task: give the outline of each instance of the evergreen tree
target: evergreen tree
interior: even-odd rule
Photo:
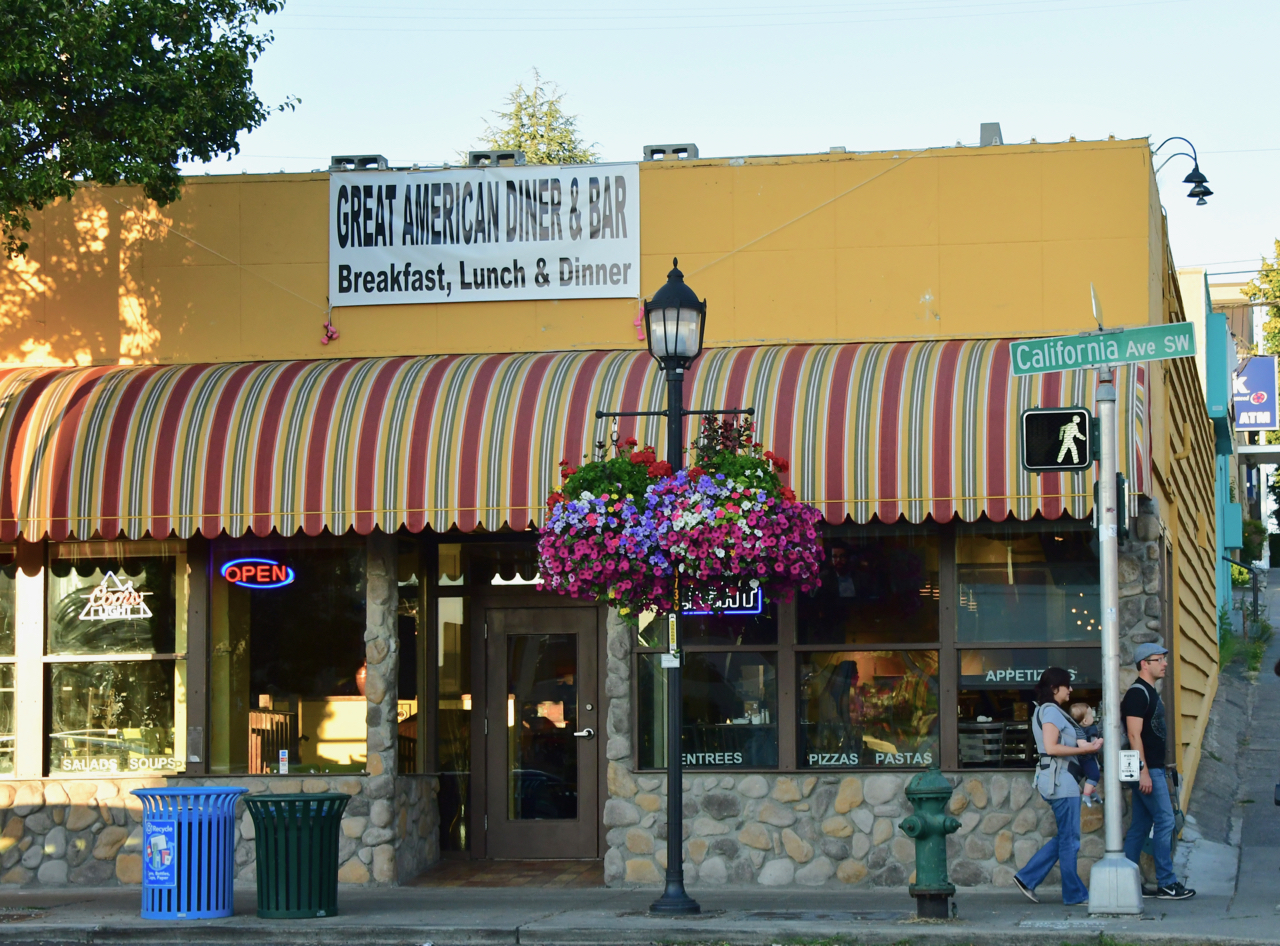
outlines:
[[[555,84],[544,82],[538,70],[534,69],[530,88],[519,82],[507,98],[508,110],[494,112],[499,120],[498,126],[488,125],[482,139],[486,147],[497,150],[523,150],[528,164],[583,164],[596,162],[599,158],[597,153],[583,142],[577,127],[578,116],[565,114],[561,104],[565,96]]]

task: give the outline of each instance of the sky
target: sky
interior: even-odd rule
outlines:
[[[186,169],[191,173],[325,169],[332,154],[382,153],[395,164],[458,162],[458,153],[481,146],[480,137],[517,82],[528,81],[534,68],[565,92],[564,106],[605,161],[638,160],[646,143],[695,142],[704,157],[825,151],[836,144],[854,152],[977,143],[980,122],[1000,121],[1005,143],[1107,138],[1189,138],[1214,194],[1203,208],[1184,196],[1191,159],[1176,156],[1158,176],[1178,266],[1206,265],[1213,283],[1247,280],[1280,236],[1280,136],[1264,39],[1280,30],[1280,3],[1249,0],[988,0],[872,0],[868,2],[728,0],[535,0],[474,3],[397,0],[288,0],[283,11],[262,21],[275,40],[255,67],[255,90],[269,106],[296,95],[302,103],[241,138],[241,154]],[[1188,148],[1175,140],[1156,159]]]

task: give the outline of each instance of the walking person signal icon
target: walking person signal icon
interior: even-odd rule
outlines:
[[[1086,409],[1079,407],[1028,409],[1021,414],[1021,458],[1024,469],[1035,473],[1080,471],[1091,467],[1095,461],[1096,443],[1095,420]]]

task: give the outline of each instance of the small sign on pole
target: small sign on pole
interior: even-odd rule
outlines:
[[[1021,416],[1021,454],[1023,467],[1028,471],[1038,473],[1080,471],[1092,467],[1095,461],[1095,437],[1091,413],[1080,407],[1026,409]]]
[[[1123,782],[1137,782],[1140,777],[1140,758],[1137,750],[1119,750],[1119,779]]]
[[[1236,430],[1280,430],[1280,416],[1277,412],[1277,369],[1275,356],[1263,355],[1254,355],[1245,362],[1233,377],[1233,395]]]
[[[287,749],[281,749],[279,752],[279,760],[278,773],[283,775],[289,773],[289,753]]]

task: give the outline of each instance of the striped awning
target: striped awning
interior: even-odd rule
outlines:
[[[659,410],[666,395],[656,365],[645,351],[601,351],[212,365],[0,369],[0,538],[64,538],[271,534],[411,529],[523,529],[540,521],[545,497],[558,483],[561,458],[577,462],[609,435],[609,422],[595,420],[595,410]],[[689,373],[685,394],[689,408],[756,407],[760,440],[791,460],[791,484],[801,498],[818,504],[829,521],[923,519],[1086,516],[1092,503],[1092,473],[1029,475],[1018,465],[1017,417],[1028,406],[1093,405],[1093,375],[1080,370],[1014,379],[1007,341],[957,341],[764,347],[708,350]],[[1120,371],[1122,465],[1137,493],[1149,488],[1144,367]],[[664,449],[661,420],[622,419],[618,433]]]

